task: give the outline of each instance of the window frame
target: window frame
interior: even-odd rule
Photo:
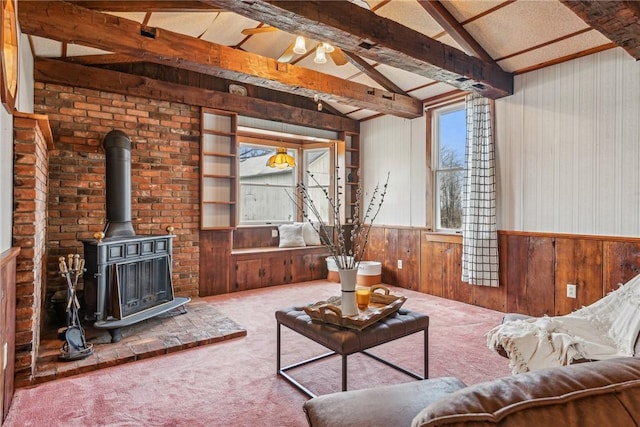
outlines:
[[[464,172],[466,168],[466,164],[459,168],[440,168],[439,164],[440,162],[439,118],[445,114],[460,110],[464,111],[466,117],[466,110],[464,98],[459,98],[446,103],[430,107],[426,110],[427,140],[427,147],[426,151],[427,163],[427,191],[426,226],[428,231],[446,234],[462,234],[462,228],[446,228],[440,226],[440,189],[438,185],[438,174],[444,172]]]
[[[329,140],[325,142],[316,142],[310,141],[300,138],[288,137],[266,134],[256,134],[248,132],[239,132],[237,138],[237,152],[240,153],[240,146],[243,144],[263,146],[272,148],[275,152],[276,147],[284,147],[290,150],[292,149],[296,151],[296,165],[294,169],[294,173],[295,181],[293,187],[305,179],[305,167],[300,167],[305,165],[305,151],[323,148],[329,148],[331,174],[329,188],[330,193],[335,195],[335,172],[336,158],[335,154],[337,141],[333,140]],[[237,223],[239,227],[265,226],[304,221],[304,217],[300,209],[296,209],[294,220],[266,221],[262,222],[258,221],[244,222],[241,217],[242,208],[240,198],[238,198],[238,214]],[[237,194],[241,195],[241,185],[240,168],[238,164]]]

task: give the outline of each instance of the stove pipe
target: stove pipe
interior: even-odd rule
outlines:
[[[106,135],[103,142],[106,155],[106,200],[107,222],[104,232],[106,237],[126,237],[135,235],[131,220],[131,140],[121,131],[113,130]]]

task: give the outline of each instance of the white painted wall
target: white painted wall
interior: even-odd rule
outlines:
[[[621,49],[613,49],[515,77],[515,94],[496,102],[496,132],[498,180],[498,227],[503,230],[624,236],[640,236],[640,65]],[[386,116],[362,123],[361,129],[363,144],[362,153],[365,189],[371,189],[387,170],[391,170],[389,193],[377,224],[425,226],[425,144],[425,119],[407,120]]]
[[[621,49],[614,49],[515,77],[515,95],[496,101],[497,130],[496,135],[499,177],[498,216],[500,229],[513,230],[622,236],[640,236],[640,65]]]
[[[366,203],[370,200],[371,193],[377,183],[383,185],[388,171],[390,175],[387,195],[379,215],[375,222],[376,225],[425,226],[426,162],[426,122],[424,117],[412,120],[389,116],[384,117],[361,123],[362,177]]]
[[[16,103],[16,109],[21,112],[34,113],[34,59],[30,47],[29,40],[27,35],[21,34],[19,42],[20,55],[19,64],[19,85]]]
[[[3,106],[0,106],[0,254],[11,247],[12,239],[12,227],[13,169],[13,136],[13,128],[12,117]]]
[[[0,254],[12,246],[13,175],[13,118],[4,107],[0,105]],[[29,46],[27,35],[21,35],[19,42],[20,55],[19,60],[19,66],[18,89],[16,103],[16,109],[23,112],[33,112],[33,88],[34,84],[33,73],[33,58]]]

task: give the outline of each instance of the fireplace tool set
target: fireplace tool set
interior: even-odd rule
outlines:
[[[59,267],[62,277],[66,279],[67,285],[66,311],[67,317],[67,324],[66,328],[62,328],[58,335],[65,342],[60,350],[59,360],[77,360],[87,357],[93,353],[93,344],[87,343],[85,337],[84,331],[81,325],[79,315],[80,304],[77,297],[77,285],[79,277],[85,272],[85,260],[80,258],[79,254],[69,254],[67,258],[63,257],[59,257]]]

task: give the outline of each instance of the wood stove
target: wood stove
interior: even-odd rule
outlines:
[[[95,239],[83,240],[86,269],[84,276],[84,300],[88,314],[93,313],[95,317],[94,327],[101,329],[108,329],[114,343],[121,339],[121,328],[150,318],[179,307],[184,308],[191,298],[181,297],[174,297],[172,281],[172,252],[173,242],[172,227],[168,227],[169,234],[158,236],[148,235],[136,236],[131,223],[131,195],[130,160],[131,140],[121,131],[112,131],[105,137],[104,144],[106,155],[106,195],[108,220],[104,232],[96,233]]]

